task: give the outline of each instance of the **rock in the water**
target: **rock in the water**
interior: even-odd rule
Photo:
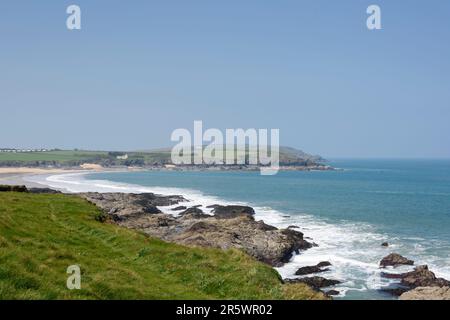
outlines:
[[[419,287],[450,287],[450,281],[442,278],[437,278],[434,273],[430,271],[426,265],[416,267],[413,271],[401,274],[382,274],[383,277],[394,279],[400,279],[400,283],[391,285],[390,287],[382,288],[382,291],[388,292],[394,295],[400,295],[404,293],[412,290]]]
[[[225,219],[235,218],[241,216],[252,216],[255,214],[254,209],[248,206],[233,205],[230,205],[226,206],[217,206],[213,209],[212,213],[214,213],[215,217]]]
[[[395,267],[401,265],[413,265],[414,261],[408,259],[400,255],[395,253],[391,253],[380,261],[380,266],[382,267],[393,266]]]
[[[185,206],[177,206],[177,207],[171,209],[172,211],[176,211],[185,210],[188,208]]]
[[[401,300],[450,300],[450,287],[446,286],[447,287],[419,287],[407,292],[402,294],[399,298]]]
[[[325,267],[333,265],[328,261],[321,261],[323,262],[320,262],[315,266],[322,267],[320,268]]]
[[[325,292],[325,295],[329,296],[333,296],[341,294],[340,293],[340,292],[336,290],[329,290]]]
[[[341,283],[341,281],[331,279],[327,279],[323,277],[317,276],[313,276],[315,277],[307,277],[295,279],[286,279],[285,282],[289,283],[304,283],[317,290],[321,288],[333,286]]]
[[[314,273],[325,272],[330,270],[327,268],[323,269],[324,267],[329,266],[332,264],[328,262],[320,262],[320,263],[314,266],[307,266],[299,268],[295,273],[295,275],[306,275]]]
[[[412,288],[421,287],[437,287],[450,286],[450,281],[446,280],[442,278],[437,278],[434,273],[429,270],[427,265],[423,265],[415,268],[415,270],[407,273],[403,274],[401,282],[402,285]]]
[[[384,242],[380,245],[383,247],[388,247],[389,245],[389,243],[388,242]]]
[[[295,275],[306,275],[314,273],[318,273],[327,271],[330,269],[323,269],[319,267],[315,266],[306,266],[298,269],[295,273]]]
[[[390,294],[394,296],[399,296],[408,291],[410,289],[407,287],[405,287],[398,284],[392,284],[394,285],[389,285],[391,286],[381,288],[380,291]]]
[[[404,274],[395,274],[391,273],[381,272],[381,277],[389,279],[401,279],[403,275]]]

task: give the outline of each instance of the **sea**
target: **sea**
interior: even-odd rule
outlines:
[[[252,206],[256,212],[255,218],[280,228],[296,226],[309,242],[314,242],[317,246],[293,256],[290,262],[276,269],[283,278],[296,278],[295,272],[299,267],[313,265],[323,261],[332,262],[330,270],[319,275],[327,278],[340,280],[342,283],[332,288],[341,292],[335,299],[394,299],[391,295],[379,290],[396,281],[380,276],[383,271],[398,273],[409,271],[412,267],[406,266],[384,270],[379,268],[379,261],[391,252],[399,253],[415,261],[416,265],[426,264],[438,276],[450,279],[450,160],[408,159],[336,159],[327,163],[337,169],[333,171],[282,171],[272,176],[264,176],[255,171],[162,171],[110,172],[83,174],[63,174],[48,176],[36,176],[28,179],[72,192],[96,191],[101,192],[152,192],[162,194],[180,194],[190,201],[189,205],[202,205],[207,212],[206,206],[213,204],[239,204]],[[162,211],[173,214],[169,207],[160,207]],[[389,247],[380,246],[384,242],[389,242]]]

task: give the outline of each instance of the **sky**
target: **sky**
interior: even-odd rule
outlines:
[[[173,144],[170,140],[171,132],[178,128],[193,129],[193,120],[202,120],[204,128],[253,128],[280,129],[280,143],[327,157],[450,157],[450,2],[446,0],[416,1],[347,0],[343,1],[311,0],[238,0],[178,0],[125,1],[105,0],[51,0],[45,1],[1,0],[0,8],[0,147],[35,148],[39,147],[108,150],[130,150],[166,147]],[[380,5],[382,30],[368,30],[366,8],[372,4]],[[66,9],[71,3],[81,7],[81,30],[68,30]]]

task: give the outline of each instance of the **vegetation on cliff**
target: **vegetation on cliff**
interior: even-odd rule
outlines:
[[[202,248],[192,248],[164,242],[116,225],[99,222],[100,210],[79,197],[60,194],[36,194],[9,192],[0,192],[0,299],[322,299],[323,295],[312,290],[304,284],[282,284],[276,271],[269,266],[259,262],[240,251]],[[70,290],[66,288],[67,268],[71,265],[79,265],[81,269],[81,290]]]
[[[126,152],[90,151],[82,150],[55,150],[38,152],[0,152],[0,167],[38,167],[42,166],[71,167],[78,166],[85,163],[89,163],[98,164],[106,167],[111,166],[156,166],[160,165],[171,164],[171,149],[167,148],[157,150]],[[280,164],[288,166],[314,166],[319,164],[325,160],[319,156],[313,156],[299,150],[287,147],[280,147]]]

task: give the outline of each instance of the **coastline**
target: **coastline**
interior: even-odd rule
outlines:
[[[294,274],[299,267],[310,266],[323,261],[331,261],[333,265],[330,271],[318,274],[323,277],[342,280],[342,284],[335,287],[341,294],[336,297],[346,299],[359,298],[367,290],[378,291],[383,287],[395,282],[395,279],[387,279],[380,276],[384,270],[379,268],[379,261],[392,250],[396,251],[402,249],[397,239],[384,236],[378,233],[369,226],[351,224],[345,225],[322,222],[309,215],[290,215],[282,211],[278,211],[259,206],[255,203],[239,202],[239,204],[252,206],[256,211],[255,218],[280,229],[287,228],[291,225],[298,225],[298,230],[305,234],[305,239],[319,243],[319,247],[314,247],[295,255],[283,266],[275,268],[284,279],[299,278]],[[189,200],[187,206],[192,207],[201,205],[205,213],[210,213],[206,207],[217,203],[225,205],[238,204],[238,201],[227,201],[220,197],[214,197],[195,190],[186,189],[182,187],[178,188],[151,187],[138,184],[121,183],[110,180],[99,180],[87,179],[82,176],[89,173],[140,171],[115,168],[115,170],[79,170],[47,171],[39,175],[35,175],[41,179],[32,179],[42,185],[63,191],[67,190],[71,193],[83,193],[89,190],[104,193],[145,193],[150,192],[163,195],[180,195]],[[411,266],[404,266],[387,271],[399,274],[413,270]],[[360,245],[365,242],[364,246],[370,246],[370,254],[372,258],[364,257],[367,253],[359,250],[354,244]],[[158,207],[166,214],[174,214],[173,206]],[[381,242],[388,240],[390,244],[389,250],[380,246]],[[417,263],[428,263],[429,259],[419,259],[413,256]],[[31,173],[23,173],[22,179],[33,175]],[[386,295],[384,299],[394,298]],[[350,295],[347,295],[347,291],[351,291]],[[433,265],[432,270],[437,271]],[[401,251],[405,253],[405,247]]]
[[[49,185],[42,183],[31,181],[26,179],[26,177],[37,176],[45,176],[61,174],[78,173],[103,172],[103,170],[96,169],[95,171],[87,169],[50,169],[38,168],[18,167],[14,167],[8,168],[0,167],[0,184],[7,185],[23,185],[29,188],[39,188],[50,187]]]
[[[25,178],[28,178],[36,176],[47,177],[55,175],[74,174],[83,174],[107,172],[132,172],[145,170],[141,168],[129,167],[109,167],[111,168],[88,164],[83,166],[74,168],[51,168],[29,167],[0,167],[0,184],[9,185],[23,185],[29,188],[43,188],[45,187],[52,188],[51,184],[45,183],[46,179],[39,179],[39,181],[32,181]]]

